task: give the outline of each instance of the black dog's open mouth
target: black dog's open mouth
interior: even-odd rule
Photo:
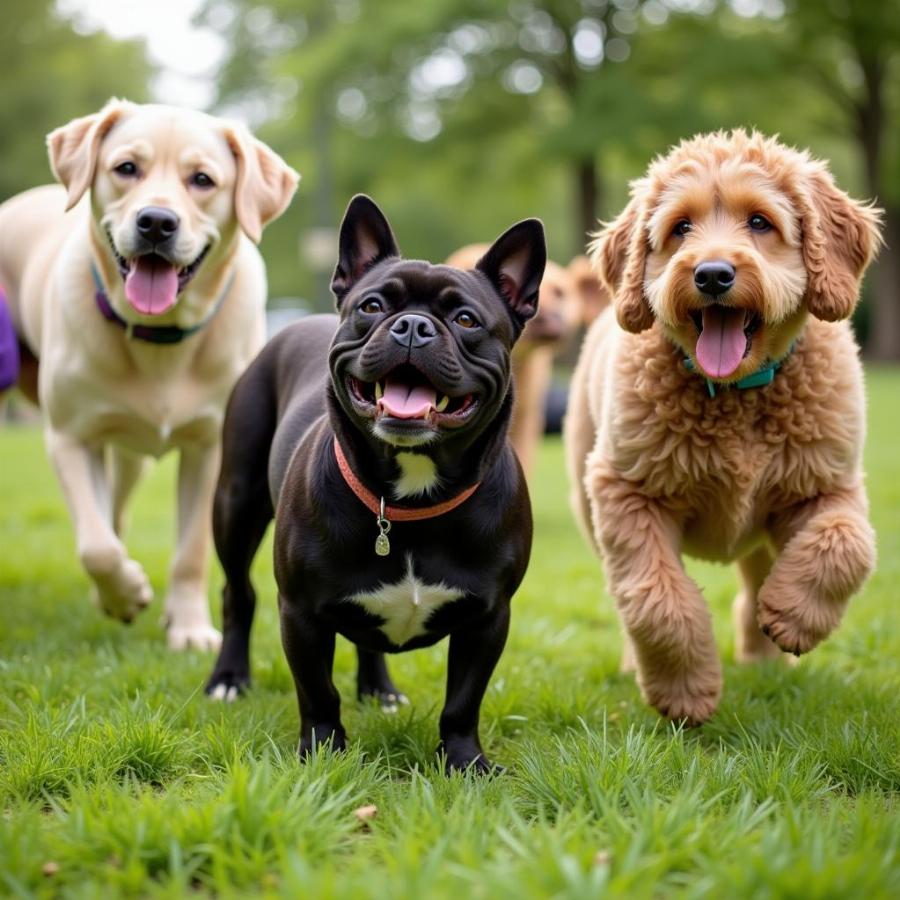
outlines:
[[[420,425],[424,423],[436,425],[461,423],[473,413],[479,401],[473,393],[454,397],[440,391],[417,369],[410,365],[403,365],[388,373],[382,378],[372,382],[364,381],[352,375],[348,376],[348,386],[351,397],[364,412],[377,420],[391,419],[395,425],[403,422]]]
[[[736,371],[752,349],[753,337],[763,323],[762,317],[753,311],[721,304],[709,304],[701,310],[690,311],[690,316],[697,329],[698,337],[696,347],[697,359],[706,373],[712,377],[728,378]]]

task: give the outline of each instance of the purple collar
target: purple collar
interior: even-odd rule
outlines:
[[[92,263],[91,269],[95,285],[95,299],[99,310],[105,319],[124,329],[128,338],[159,344],[175,344],[196,333],[205,327],[217,313],[229,291],[234,280],[234,272],[229,278],[211,313],[203,321],[186,329],[175,325],[162,325],[156,326],[129,322],[120,316],[111,305],[96,266]]]

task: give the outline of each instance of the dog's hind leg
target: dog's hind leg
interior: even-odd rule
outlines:
[[[358,660],[357,679],[357,695],[360,700],[373,696],[381,705],[383,710],[394,713],[400,705],[408,704],[408,699],[394,684],[388,671],[386,661],[383,653],[370,651],[357,647]]]
[[[632,641],[627,631],[623,629],[622,638],[623,639],[619,670],[623,674],[633,673],[637,671],[637,658],[635,649]]]
[[[249,648],[250,635],[256,604],[256,595],[250,576],[251,565],[273,515],[267,476],[267,460],[276,422],[274,404],[270,404],[266,385],[261,385],[251,369],[238,384],[229,404],[224,427],[222,464],[213,504],[213,534],[216,551],[226,578],[222,594],[223,604],[223,639],[218,659],[206,687],[206,693],[216,699],[232,700],[250,684]]]
[[[177,545],[171,569],[164,614],[168,643],[172,650],[186,649],[215,650],[220,647],[221,635],[213,626],[210,618],[207,582],[210,542],[210,514],[220,456],[218,443],[195,446],[189,444],[180,448],[178,487]]]
[[[20,366],[17,385],[22,394],[35,406],[39,405],[38,387],[39,375],[39,363],[37,358],[31,351],[24,342],[20,340],[19,344]]]
[[[781,657],[782,652],[761,630],[757,621],[757,599],[759,591],[773,565],[774,557],[768,546],[762,544],[737,562],[743,586],[736,597],[733,606],[733,620],[735,631],[735,657],[738,662],[752,662]]]
[[[107,464],[111,486],[112,504],[112,519],[114,531],[119,538],[123,537],[125,526],[125,512],[127,504],[145,468],[146,458],[120,447],[110,445],[107,449]]]

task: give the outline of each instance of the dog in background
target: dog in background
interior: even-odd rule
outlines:
[[[129,556],[122,541],[125,506],[148,457],[179,449],[177,546],[164,610],[171,647],[215,648],[220,639],[209,618],[206,582],[212,496],[219,464],[220,430],[230,387],[264,342],[265,268],[256,246],[264,226],[283,212],[294,192],[298,176],[272,151],[242,128],[198,112],[112,100],[99,112],[70,122],[47,137],[51,166],[62,186],[42,186],[14,197],[0,207],[0,281],[7,293],[13,325],[23,350],[20,386],[44,411],[46,444],[74,521],[78,555],[92,581],[95,599],[107,614],[128,622],[153,598],[145,570]]]
[[[609,294],[597,273],[589,257],[582,255],[578,255],[571,260],[567,268],[569,274],[574,283],[575,289],[581,299],[581,320],[584,327],[589,327],[610,303]]]
[[[644,698],[665,716],[698,724],[712,716],[721,695],[722,678],[709,615],[700,590],[683,569],[681,554],[737,563],[743,584],[734,605],[737,659],[751,660],[810,651],[838,625],[850,597],[860,589],[875,564],[875,536],[868,520],[862,468],[865,416],[862,367],[848,320],[857,303],[861,279],[879,244],[879,211],[854,201],[837,188],[825,164],[762,135],[739,130],[694,137],[653,162],[646,177],[634,182],[628,207],[596,237],[591,256],[614,302],[588,333],[573,380],[565,437],[576,513],[603,558],[609,589],[616,602],[626,636],[625,668],[635,667]]]
[[[527,325],[512,354],[512,365],[514,388],[514,406],[509,438],[527,476],[532,471],[539,443],[544,431],[546,400],[551,384],[554,358],[575,335],[582,319],[582,300],[575,281],[567,269],[548,259],[540,291],[540,300],[537,314]],[[472,269],[488,249],[488,244],[474,244],[462,248],[447,258],[446,265],[465,270]]]

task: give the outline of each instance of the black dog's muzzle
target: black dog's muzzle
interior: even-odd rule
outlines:
[[[408,313],[399,318],[391,325],[390,332],[393,339],[404,348],[413,349],[424,347],[433,341],[437,336],[437,330],[431,319],[423,315]]]

